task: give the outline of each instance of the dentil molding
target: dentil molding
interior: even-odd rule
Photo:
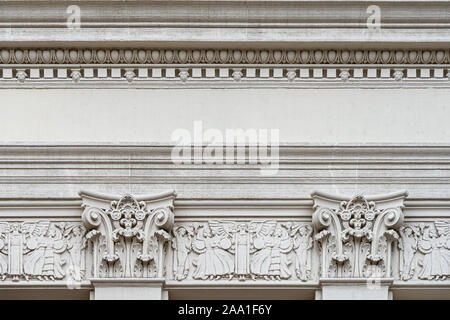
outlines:
[[[28,48],[3,48],[0,52],[0,82],[3,88],[38,87],[65,87],[69,88],[102,87],[123,87],[127,88],[140,87],[226,87],[235,88],[258,87],[365,87],[400,87],[404,86],[421,87],[448,87],[450,54],[448,50],[436,49],[385,50],[319,49],[248,49],[226,48],[222,49],[138,48],[46,48],[42,49]]]
[[[368,25],[371,4],[361,0],[323,2],[313,0],[283,1],[279,0],[223,1],[95,1],[80,0],[73,2],[40,0],[28,2],[10,0],[0,3],[0,83],[2,88],[161,88],[198,87],[236,88],[257,87],[341,88],[352,87],[372,88],[401,87],[448,87],[449,61],[448,2],[439,0],[434,1],[384,0],[377,3],[380,13],[380,25],[374,29]],[[70,25],[75,12],[79,12],[79,26]],[[77,10],[68,12],[69,6],[76,6]]]

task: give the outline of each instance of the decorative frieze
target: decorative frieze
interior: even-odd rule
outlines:
[[[0,222],[0,271],[1,279],[15,281],[26,280],[53,281],[57,280],[80,281],[85,278],[86,248],[86,241],[84,237],[86,230],[82,224],[78,222],[53,221],[45,220],[34,221],[30,220],[21,222]]]
[[[153,280],[161,282],[168,281],[179,286],[205,282],[212,283],[242,285],[272,285],[279,283],[310,285],[330,281],[337,283],[348,281],[363,283],[373,278],[385,284],[400,283],[406,285],[412,282],[416,284],[447,280],[450,276],[450,220],[442,219],[403,222],[405,191],[378,197],[359,195],[348,198],[318,192],[312,193],[311,222],[304,219],[267,217],[259,218],[242,216],[237,218],[218,217],[191,219],[185,215],[176,220],[174,205],[175,193],[169,192],[153,196],[139,197],[131,195],[113,196],[81,192],[83,211],[80,207],[81,221],[42,219],[6,220],[0,221],[0,285],[36,283],[64,283],[68,285],[91,281],[140,281]]]
[[[413,223],[400,227],[400,233],[401,237],[399,241],[400,257],[400,261],[399,266],[401,279],[405,281],[412,280],[445,280],[450,277],[450,220],[437,220],[432,223]]]
[[[237,279],[241,281],[252,280],[292,280],[305,281],[312,280],[312,234],[313,230],[311,224],[295,222],[280,222],[275,220],[247,221],[211,220],[206,223],[197,223],[177,224],[174,229],[173,248],[173,268],[174,278],[181,281],[187,279],[202,280]]]

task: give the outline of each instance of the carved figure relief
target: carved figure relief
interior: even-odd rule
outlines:
[[[251,243],[251,238],[247,224],[243,223],[238,223],[233,242],[235,254],[235,267],[236,265],[235,273],[241,281],[245,280],[250,274],[250,253],[252,252]]]
[[[8,223],[2,223],[0,226],[0,270],[1,280],[5,280],[8,274],[9,268],[8,269],[9,262],[9,258],[8,254],[11,250],[10,245],[8,240],[10,231]],[[20,261],[14,261],[13,270],[18,269],[18,275],[20,275],[20,268],[21,266]],[[21,248],[19,248],[20,257],[21,255]],[[13,250],[15,251],[16,247],[14,246]]]
[[[289,268],[291,260],[285,255],[293,249],[292,238],[288,236],[285,226],[277,225],[276,221],[268,221],[255,226],[255,235],[253,244],[256,250],[253,254],[250,266],[251,273],[253,277],[259,277],[268,280],[274,280],[289,279],[291,275]]]
[[[70,262],[71,267],[72,265],[72,272],[76,273],[79,270],[81,276],[85,275],[85,255],[81,253],[84,252],[87,246],[87,240],[83,237],[85,230],[81,225],[74,225],[64,231],[64,237],[67,237],[67,248],[69,252]]]
[[[400,227],[400,238],[398,244],[401,253],[400,262],[399,260],[400,278],[403,280],[408,280],[412,278],[416,271],[416,269],[413,259],[414,261],[415,254],[417,250],[418,240],[420,236],[420,230],[413,225],[409,225]]]
[[[172,201],[174,194],[162,195],[160,201],[154,197],[149,197],[150,204],[144,200],[138,201],[133,195],[126,195],[118,200],[109,200],[97,195],[81,193],[84,203],[83,221],[89,232],[85,235],[88,242],[89,251],[92,255],[92,263],[89,271],[92,277],[127,278],[134,278],[163,277],[165,270],[165,257],[167,249],[167,245],[172,239],[171,234],[173,222]],[[76,247],[81,245],[75,242]],[[95,202],[90,201],[95,198]]]
[[[174,250],[174,261],[173,265],[175,266],[174,270],[175,277],[178,281],[186,278],[188,274],[190,266],[190,262],[188,258],[189,254],[192,249],[192,239],[194,235],[193,231],[190,227],[179,226],[174,229],[174,236],[172,240],[172,247]]]
[[[313,229],[310,225],[298,225],[292,229],[291,234],[294,238],[293,240],[293,244],[296,255],[295,257],[296,259],[295,271],[299,279],[305,281],[311,278],[311,265],[313,241],[312,237]]]
[[[200,279],[204,280],[209,279],[218,279],[226,277],[231,277],[234,273],[234,262],[233,255],[228,251],[231,246],[231,241],[226,237],[219,235],[203,226],[199,226],[197,230],[196,236],[193,241],[192,245],[195,252],[198,253],[198,257],[192,262],[196,267],[193,276],[194,279]]]
[[[431,223],[410,224],[401,229],[400,256],[400,272],[402,280],[418,279],[423,280],[444,280],[450,277],[450,221],[440,220]]]
[[[403,198],[407,195],[398,195],[389,203],[389,199],[383,199],[383,207],[378,207],[374,201],[369,201],[363,195],[358,195],[349,200],[339,201],[334,198],[319,194],[313,194],[315,211],[313,215],[313,223],[317,233],[314,238],[318,241],[321,258],[321,277],[328,278],[343,278],[348,277],[357,278],[378,277],[391,277],[392,261],[392,245],[399,237],[397,231],[403,221],[402,205]]]
[[[174,250],[174,279],[182,280],[190,277],[197,280],[237,279],[241,281],[252,279],[278,280],[296,278],[305,281],[311,279],[312,226],[306,224],[292,223],[279,223],[274,220],[242,222],[212,220],[203,224],[185,224],[177,226],[174,230],[175,243]]]
[[[71,243],[77,242],[82,243],[85,230],[83,226],[78,224],[63,222],[37,221],[27,221],[23,222],[0,222],[0,272],[2,280],[9,279],[17,282],[21,279],[30,280],[61,280],[67,278],[69,269],[76,265],[78,269],[84,268],[85,251],[85,247],[81,245],[76,248],[76,252],[71,249],[72,247]],[[71,260],[71,258],[75,253],[78,258],[78,261]],[[71,230],[78,230],[73,235]]]

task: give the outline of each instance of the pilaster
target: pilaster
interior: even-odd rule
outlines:
[[[322,278],[319,282],[320,286],[315,295],[316,300],[392,300],[392,295],[390,288],[393,282],[392,278],[379,279],[353,278],[344,278],[340,279],[334,278]]]

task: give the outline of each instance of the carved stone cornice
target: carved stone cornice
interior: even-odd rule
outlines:
[[[173,1],[168,0],[154,1],[88,1],[82,0],[71,3],[47,0],[29,1],[24,5],[23,1],[10,0],[1,2],[0,13],[0,41],[12,45],[17,42],[35,45],[52,42],[59,43],[69,40],[75,43],[94,44],[114,42],[121,45],[132,43],[143,45],[150,42],[161,46],[168,42],[176,44],[187,43],[192,46],[197,42],[207,45],[223,46],[224,43],[238,43],[244,46],[261,43],[268,47],[275,44],[286,46],[317,43],[336,43],[343,47],[356,46],[362,44],[376,48],[381,44],[393,46],[400,44],[407,47],[414,43],[423,43],[423,47],[438,46],[445,47],[449,42],[448,27],[449,15],[446,1],[437,0],[431,1],[385,0],[375,4],[381,8],[381,32],[375,32],[367,27],[367,21],[370,14],[369,6],[373,4],[360,0],[332,1],[297,0],[291,1],[276,0],[224,1]],[[81,14],[79,28],[68,28],[67,21],[71,14],[67,7],[76,4]]]
[[[379,28],[370,27],[371,5],[362,0],[342,1],[304,1],[259,0],[245,1],[199,1],[193,4],[188,1],[78,1],[74,4],[46,0],[28,1],[25,7],[22,1],[8,0],[0,3],[0,84],[5,88],[161,88],[183,87],[234,88],[259,87],[332,88],[449,87],[449,18],[446,1],[400,1],[386,0],[374,5],[379,8],[380,16]],[[77,8],[79,24],[72,26],[69,5]]]
[[[207,25],[211,26],[223,25],[227,23],[240,26],[248,26],[254,24],[261,26],[268,26],[292,25],[301,27],[322,25],[330,27],[338,25],[356,27],[364,24],[368,1],[355,0],[327,1],[325,6],[323,1],[311,0],[249,0],[245,1],[227,0],[202,0],[194,3],[190,0],[127,1],[107,0],[98,1],[84,0],[75,1],[86,13],[84,20],[87,26],[107,26],[111,27],[119,25],[129,26],[162,25]],[[428,24],[434,26],[448,22],[447,1],[443,0],[382,0],[379,5],[386,9],[385,22],[389,27],[402,25],[407,26],[423,24]],[[50,0],[28,0],[25,6],[21,0],[9,0],[3,2],[1,8],[0,22],[9,22],[14,26],[23,24],[36,25],[45,24],[57,27],[65,27],[63,17],[68,3],[61,1],[57,2]],[[49,11],[49,5],[55,10]],[[441,12],[440,16],[434,13]]]
[[[373,87],[446,87],[450,86],[450,52],[445,49],[349,49],[327,48],[305,49],[266,49],[257,46],[246,49],[231,47],[219,49],[209,48],[129,48],[73,48],[53,47],[37,49],[33,48],[4,48],[0,50],[0,82],[4,88],[27,87],[61,87],[73,88],[98,87],[159,88],[183,86],[192,87],[298,87],[337,88],[366,86]]]

